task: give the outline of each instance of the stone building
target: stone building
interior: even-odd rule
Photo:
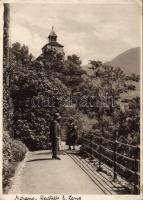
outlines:
[[[64,56],[64,52],[63,47],[65,47],[57,42],[57,37],[58,37],[54,31],[54,30],[53,26],[52,29],[48,37],[49,42],[45,45],[44,45],[42,49],[42,53],[44,54],[46,50],[47,51],[49,49],[57,50],[57,52],[63,54]]]
[[[65,55],[63,47],[64,47],[64,46],[57,42],[57,37],[58,37],[56,33],[54,31],[54,27],[52,27],[52,29],[48,37],[48,43],[43,46],[42,49],[42,54],[37,57],[36,60],[36,61],[40,61],[43,57],[43,56],[46,52],[47,51],[50,49],[55,50],[58,52],[56,53],[61,53],[63,57],[63,60]]]

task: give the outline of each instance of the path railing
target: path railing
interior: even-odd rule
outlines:
[[[82,137],[82,146],[81,151],[82,149],[83,154],[92,159],[98,160],[98,171],[102,170],[102,165],[106,168],[111,172],[113,177],[113,181],[117,181],[116,180],[119,176],[124,179],[128,182],[132,189],[132,193],[135,194],[139,194],[140,192],[140,160],[140,147],[138,146],[128,144],[121,142],[117,140],[117,133],[115,133],[113,137],[113,140],[94,134],[83,134]]]

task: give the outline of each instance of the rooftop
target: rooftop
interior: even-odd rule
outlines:
[[[64,46],[55,41],[52,41],[50,42],[45,45],[44,46],[42,49],[46,48],[48,46],[53,46],[60,47],[64,47]]]
[[[52,25],[52,29],[48,37],[54,37],[52,36],[57,37],[56,33],[54,31],[54,27]]]

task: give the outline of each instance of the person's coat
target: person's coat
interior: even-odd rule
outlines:
[[[59,139],[61,135],[61,128],[59,122],[58,122],[55,120],[54,119],[51,123],[50,128],[50,137],[52,141],[55,140]]]
[[[77,136],[77,132],[75,128],[73,127],[71,127],[67,133],[67,138],[66,143],[67,145],[71,145],[71,146],[76,144]]]

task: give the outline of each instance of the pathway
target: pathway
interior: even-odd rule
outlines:
[[[90,194],[103,194],[103,193],[81,168],[74,162],[72,158],[67,155],[67,154],[63,152],[58,156],[62,159],[60,160],[52,160],[51,158],[51,154],[49,150],[45,150],[47,151],[40,151],[30,152],[23,167],[15,180],[17,182],[11,190],[10,193],[34,194]]]

